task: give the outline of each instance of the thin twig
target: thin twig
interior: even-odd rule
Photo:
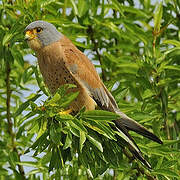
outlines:
[[[117,178],[117,173],[116,169],[114,169],[113,180],[116,180]]]
[[[6,65],[6,85],[7,91],[6,93],[7,97],[6,101],[7,111],[6,109],[7,113],[8,128],[8,132],[11,136],[12,132],[12,122],[10,114],[10,100],[11,96],[10,81],[10,74],[11,70],[9,62],[7,60]]]
[[[94,50],[96,53],[101,66],[102,72],[102,77],[103,81],[106,81],[106,77],[104,68],[102,66],[103,62],[102,64],[102,58],[99,52],[98,47],[98,42],[95,40],[94,35],[94,31],[92,27],[93,26],[89,26],[87,32],[88,30],[88,32],[90,35],[90,37],[94,46]]]
[[[153,44],[153,55],[155,58],[156,54],[156,47],[155,49],[156,45],[156,41],[157,37],[155,36],[154,35]]]
[[[65,0],[64,3],[64,7],[61,9],[63,10],[62,13],[64,18],[66,18],[66,12],[67,2],[68,4],[67,0]]]
[[[160,98],[162,105],[162,112],[163,114],[165,127],[167,135],[168,140],[170,140],[171,139],[169,126],[168,123],[168,111],[166,106],[164,105],[165,103],[163,99],[163,94],[162,93],[164,89],[162,89],[160,93]]]
[[[13,132],[13,123],[11,117],[10,108],[11,96],[10,79],[11,67],[9,62],[7,58],[6,63],[6,97],[7,95],[6,102],[6,110],[7,116],[8,128],[8,132],[11,137],[11,141],[13,149],[13,151],[17,153],[19,161],[20,161],[20,156],[16,147],[15,142],[15,134]],[[23,179],[25,179],[25,175],[23,167],[24,166],[18,165],[18,169],[20,173],[21,174]]]

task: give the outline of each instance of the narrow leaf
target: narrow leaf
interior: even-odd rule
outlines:
[[[163,10],[162,3],[162,1],[158,6],[155,12],[154,17],[154,30],[155,32],[159,32],[160,31],[161,23]]]
[[[87,136],[88,140],[94,145],[102,152],[103,152],[103,148],[100,142],[93,138],[92,136],[88,135]]]
[[[180,47],[180,42],[176,40],[165,40],[164,39],[163,44],[171,44],[177,47]]]
[[[21,104],[17,110],[14,114],[13,116],[16,117],[22,113],[29,105],[31,101],[33,102],[41,96],[43,94],[36,94],[38,95],[34,95],[33,97],[22,104]]]
[[[63,149],[67,149],[67,148],[71,147],[72,141],[72,134],[69,132],[66,137],[65,143]]]
[[[155,170],[151,173],[156,174],[158,174],[171,177],[178,178],[179,178],[179,175],[174,171],[169,170],[171,169],[157,169],[159,170]]]
[[[86,135],[84,131],[80,131],[80,138],[79,143],[80,151],[82,154],[82,149],[86,140]]]
[[[110,121],[118,119],[120,116],[117,114],[112,112],[100,110],[95,110],[91,111],[87,111],[81,115],[83,116],[81,117],[95,120],[99,120]]]

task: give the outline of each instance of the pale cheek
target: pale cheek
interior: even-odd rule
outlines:
[[[37,39],[33,39],[29,41],[28,40],[28,44],[30,48],[36,51],[40,50],[42,47],[42,46],[41,42]]]

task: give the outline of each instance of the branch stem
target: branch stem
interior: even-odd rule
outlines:
[[[11,100],[11,96],[10,79],[11,67],[9,62],[7,58],[6,60],[6,98],[7,96],[6,101],[6,112],[7,116],[8,128],[7,130],[11,138],[12,148],[13,151],[17,153],[19,162],[20,162],[20,154],[19,154],[15,144],[15,135],[13,131],[13,123],[11,117],[10,104]],[[23,179],[25,179],[25,175],[23,167],[24,166],[18,165],[18,169]]]
[[[95,40],[94,35],[94,31],[92,27],[90,26],[89,25],[88,32],[90,33],[90,37],[92,42],[94,46],[94,51],[96,52],[99,62],[101,66],[102,71],[102,77],[103,81],[106,81],[106,77],[104,68],[102,66],[103,65],[102,58],[99,52],[98,47],[98,42]]]

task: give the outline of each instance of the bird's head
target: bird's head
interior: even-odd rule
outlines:
[[[33,50],[37,51],[43,47],[55,42],[59,40],[62,36],[62,34],[61,33],[57,31],[56,27],[50,23],[43,21],[42,21],[38,20],[40,21],[35,21],[29,24],[25,29],[25,40],[27,40],[28,44]]]

